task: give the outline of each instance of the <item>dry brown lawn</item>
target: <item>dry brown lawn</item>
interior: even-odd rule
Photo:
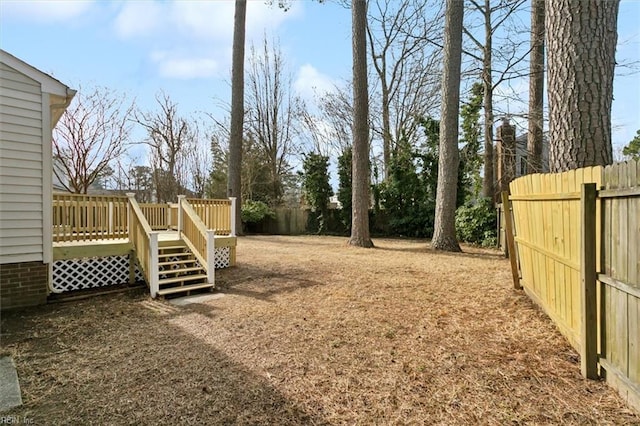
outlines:
[[[430,251],[425,241],[377,239],[375,249],[348,248],[345,238],[319,237],[259,237],[240,238],[237,268],[217,273],[221,297],[184,307],[150,299],[144,292],[133,292],[64,303],[3,315],[1,352],[13,355],[18,368],[25,405],[9,414],[25,416],[37,424],[259,424],[271,425],[344,424],[432,424],[455,425],[486,424],[640,424],[640,420],[605,383],[581,379],[578,356],[543,313],[520,291],[511,289],[509,263],[495,251],[466,247],[463,255]]]

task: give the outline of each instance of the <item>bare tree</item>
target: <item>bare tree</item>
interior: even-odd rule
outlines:
[[[439,159],[434,232],[431,244],[433,249],[457,252],[461,251],[456,237],[455,224],[456,194],[459,162],[458,143],[458,127],[462,46],[462,30],[464,10],[463,2],[456,0],[447,0],[446,7],[444,51],[444,61],[442,91],[442,109],[440,127]]]
[[[353,138],[352,183],[352,221],[351,236],[349,240],[350,245],[368,248],[373,246],[370,236],[368,211],[370,203],[369,192],[370,177],[369,160],[369,114],[367,64],[367,37],[366,33],[367,19],[367,0],[352,0],[352,35],[353,57]]]
[[[56,176],[65,189],[71,192],[86,194],[90,186],[108,170],[111,164],[125,152],[132,125],[129,120],[134,108],[133,103],[128,104],[124,96],[106,88],[95,88],[86,92],[80,89],[69,108],[64,113],[54,130],[52,147],[55,164],[53,169]]]
[[[186,171],[187,187],[193,192],[193,196],[197,198],[203,198],[206,193],[207,187],[212,170],[213,162],[211,146],[207,143],[210,139],[202,132],[202,125],[193,127],[193,144],[186,154]]]
[[[244,111],[244,73],[246,8],[247,0],[236,0],[235,7],[232,64],[232,84],[231,107],[231,128],[229,142],[229,151],[227,193],[228,197],[236,197],[238,207],[242,204],[241,181],[243,132]],[[242,234],[241,210],[239,207],[236,211],[236,234]]]
[[[139,112],[135,114],[135,121],[147,130],[148,136],[145,142],[150,150],[150,159],[157,202],[175,202],[178,195],[187,189],[187,165],[188,153],[193,149],[196,132],[194,123],[189,122],[178,114],[177,106],[166,93],[161,93],[155,96],[159,109],[155,112]]]
[[[341,153],[352,146],[353,110],[353,102],[352,97],[353,89],[352,84],[349,82],[341,87],[336,86],[332,91],[328,91],[318,98],[318,105],[320,112],[320,118],[327,126],[327,136],[334,144],[335,148]]]
[[[593,165],[606,165],[612,163],[611,122],[611,107],[613,96],[613,82],[615,63],[615,51],[617,39],[617,19],[619,0],[597,1],[572,1],[548,0],[545,21],[547,43],[550,154],[550,166],[552,173]]]
[[[252,45],[250,50],[246,107],[247,105],[247,129],[248,137],[254,140],[262,152],[269,171],[270,203],[276,205],[281,201],[283,193],[283,176],[289,172],[289,157],[294,151],[294,137],[297,130],[297,99],[293,97],[292,78],[290,74],[285,71],[285,63],[280,49],[276,46],[270,47],[265,36],[261,50]]]
[[[528,157],[528,173],[538,173],[542,171],[543,122],[544,71],[544,30],[545,0],[532,0],[531,7],[531,42],[530,65],[529,90],[529,110],[527,143]]]
[[[435,49],[432,42],[440,37],[442,19],[440,2],[429,2],[414,0],[376,0],[370,2],[367,31],[371,58],[373,66],[379,81],[381,116],[381,134],[383,145],[384,175],[388,176],[388,169],[394,144],[401,132],[411,140],[418,127],[418,118],[429,115],[428,108],[437,106],[439,83],[437,76],[440,64],[440,49]],[[430,21],[426,16],[434,16]]]
[[[529,103],[528,122],[527,145],[527,173],[537,173],[542,171],[542,156],[544,113],[543,97],[544,93],[544,13],[545,6],[544,0],[532,0],[531,5],[530,65],[529,86]]]
[[[493,97],[496,87],[503,82],[512,78],[523,76],[523,72],[517,68],[527,56],[528,51],[522,52],[520,47],[524,44],[510,39],[498,49],[494,49],[494,38],[499,29],[505,25],[511,17],[515,16],[515,12],[524,4],[525,0],[518,0],[502,1],[492,4],[491,0],[486,0],[482,3],[478,0],[470,0],[473,10],[480,13],[483,30],[483,38],[475,36],[470,29],[464,28],[464,32],[482,54],[478,55],[469,52],[465,52],[482,64],[481,73],[484,89],[483,109],[484,113],[484,157],[483,186],[482,193],[484,197],[494,198],[494,169],[493,146],[493,128],[494,120]],[[498,68],[493,55],[497,56],[502,67]],[[497,74],[496,80],[493,75]]]

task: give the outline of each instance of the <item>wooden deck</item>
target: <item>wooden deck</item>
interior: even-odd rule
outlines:
[[[80,258],[110,256],[126,255],[134,250],[133,243],[127,238],[119,238],[117,239],[99,239],[84,241],[62,241],[53,243],[53,261],[58,260]],[[158,231],[158,240],[159,246],[169,245],[173,242],[181,240],[178,231]],[[214,238],[216,248],[225,247],[235,247],[237,242],[237,238],[229,235],[216,235]]]
[[[171,293],[187,293],[196,289],[215,287],[215,269],[224,268],[235,265],[236,239],[234,234],[236,205],[235,199],[213,200],[186,199],[185,195],[179,195],[177,203],[139,204],[135,199],[135,193],[128,193],[126,197],[116,196],[94,196],[78,194],[54,194],[54,202],[52,230],[53,250],[53,291],[57,292],[103,285],[116,281],[143,279],[149,285],[151,296],[156,297]]]

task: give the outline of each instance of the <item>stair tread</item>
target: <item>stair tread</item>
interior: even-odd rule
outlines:
[[[194,259],[179,260],[175,261],[159,262],[158,266],[166,266],[176,264],[185,264],[197,262],[196,261],[195,257]]]
[[[186,250],[187,248],[187,246],[167,246],[163,247],[158,247],[159,252],[160,251],[179,250]]]
[[[188,281],[192,281],[198,279],[207,279],[207,275],[203,274],[199,274],[195,275],[196,274],[192,275],[185,275],[177,277],[172,278],[160,279],[159,282],[159,286],[163,285],[176,283]]]
[[[192,267],[173,269],[168,269],[160,271],[160,274],[164,274],[189,272],[200,271],[204,272],[203,268],[201,267],[195,266],[197,267]]]
[[[161,250],[167,250],[178,249],[182,249],[187,248],[186,244],[184,245],[177,245],[161,246],[157,247]]]
[[[181,256],[192,255],[192,253],[190,252],[179,252],[175,253],[163,253],[158,255],[159,258],[163,258],[175,256]]]
[[[162,296],[172,294],[194,290],[209,288],[214,288],[214,284],[205,283],[201,284],[195,284],[182,286],[178,287],[174,287],[163,289],[158,290],[157,295]]]

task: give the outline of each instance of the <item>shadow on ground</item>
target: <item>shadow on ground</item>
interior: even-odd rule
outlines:
[[[38,424],[275,424],[283,425],[326,424],[320,413],[307,413],[275,389],[269,381],[235,362],[214,346],[174,324],[175,318],[189,314],[205,328],[212,321],[187,309],[167,306],[160,310],[162,303],[156,302],[158,310],[149,305],[150,300],[143,296],[120,295],[96,298],[72,304],[51,305],[18,313],[3,314],[1,332],[3,351],[14,355],[23,391],[24,405],[5,414],[29,419]]]

